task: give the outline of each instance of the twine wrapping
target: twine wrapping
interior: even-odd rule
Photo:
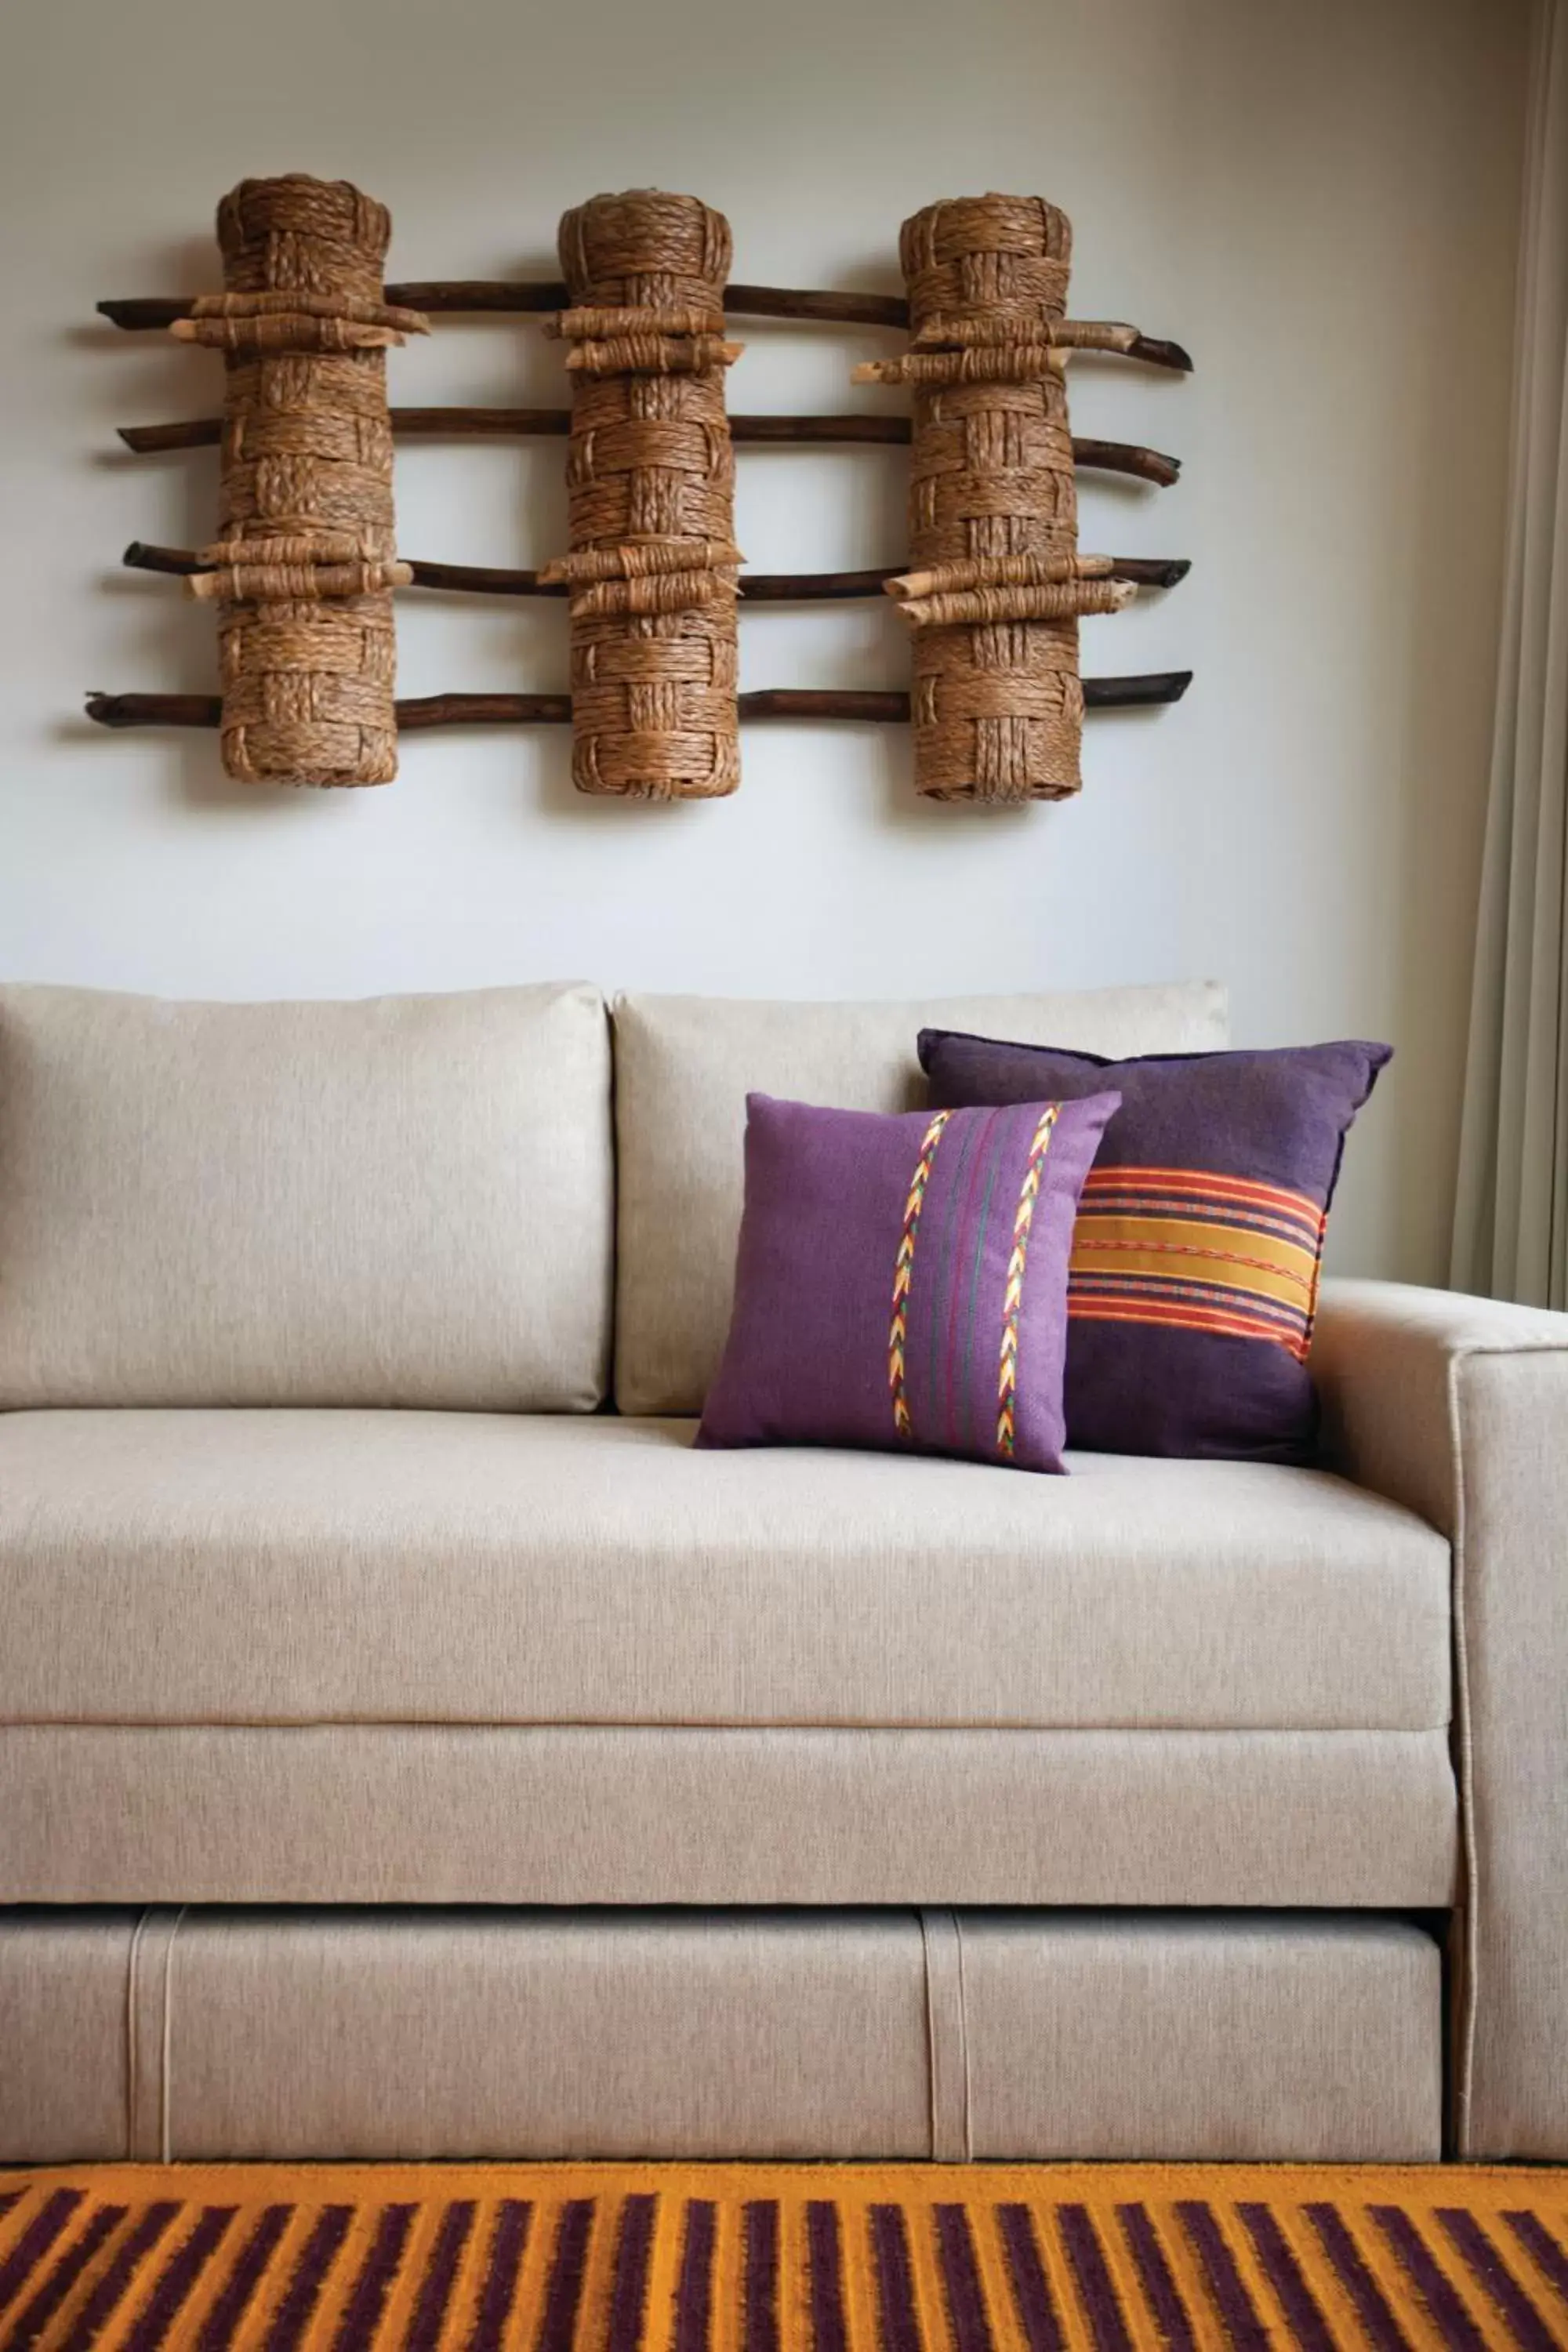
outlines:
[[[991,194],[932,205],[904,222],[900,238],[914,348],[901,359],[875,365],[876,380],[907,382],[914,388],[909,574],[889,585],[911,625],[913,731],[916,788],[931,798],[1007,803],[1065,797],[1078,791],[1083,698],[1079,667],[1079,614],[1118,609],[1129,592],[1104,578],[1105,563],[1077,556],[1077,499],[1061,352],[1085,336],[1064,324],[1072,238],[1067,215],[1040,199]]]
[[[293,174],[241,184],[219,205],[217,225],[226,291],[202,299],[174,331],[184,340],[223,350],[226,372],[218,537],[203,558],[216,567],[187,583],[193,594],[219,600],[223,761],[241,781],[317,785],[375,784],[396,775],[393,592],[409,574],[395,560],[390,434],[384,351],[427,327],[420,314],[385,304],[382,278],[391,224],[386,211],[351,185]]]
[[[574,782],[586,793],[662,799],[721,796],[739,784],[732,452],[725,410],[724,371],[740,348],[722,341],[722,305],[732,250],[728,222],[693,197],[641,191],[597,197],[563,217],[558,248],[572,305],[549,328],[567,341],[572,397],[568,481],[572,551],[541,575],[569,584]]]
[[[906,599],[900,605],[901,615],[911,627],[950,626],[954,625],[1076,618],[1090,613],[1106,614],[1121,611],[1137,594],[1133,583],[1109,580],[1076,581],[1034,585],[1003,583],[956,593],[940,593],[922,599]]]

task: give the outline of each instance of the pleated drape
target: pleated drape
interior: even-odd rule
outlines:
[[[1464,1102],[1451,1274],[1455,1286],[1558,1308],[1568,1307],[1568,0],[1540,0],[1531,67],[1505,602]]]

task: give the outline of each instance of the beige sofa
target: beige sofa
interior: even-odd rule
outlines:
[[[1326,1286],[1315,1353],[1332,1467],[1313,1470],[1079,1455],[1064,1481],[952,1463],[802,1450],[704,1455],[689,1441],[726,1327],[747,1087],[844,1105],[909,1105],[922,1020],[1118,1053],[1223,1044],[1224,1000],[1208,987],[857,1007],[630,998],[574,986],[335,1005],[182,1006],[61,988],[0,992],[0,2158],[459,2155],[1568,2157],[1568,1319],[1363,1281]]]

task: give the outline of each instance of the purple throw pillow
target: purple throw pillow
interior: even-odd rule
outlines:
[[[1316,1402],[1307,1369],[1324,1230],[1347,1131],[1392,1049],[1366,1042],[1109,1061],[1089,1055],[925,1030],[918,1043],[934,1108],[1091,1096],[1111,1087],[1122,1098],[1083,1191],[1072,1248],[1065,1389],[1068,1443],[1098,1451],[1293,1462],[1310,1458],[1316,1436]]]
[[[1060,1471],[1068,1262],[1078,1196],[1118,1097],[1103,1090],[1083,1099],[890,1116],[820,1108],[751,1094],[745,1139],[745,1191],[731,1331],[696,1442],[709,1447],[808,1444],[938,1453],[1042,1471]]]

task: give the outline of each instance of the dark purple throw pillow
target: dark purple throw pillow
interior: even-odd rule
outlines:
[[[1078,1100],[896,1115],[821,1108],[751,1094],[745,1140],[745,1189],[731,1332],[696,1442],[706,1447],[810,1444],[955,1454],[1039,1471],[1060,1471],[1068,1262],[1078,1195],[1118,1096],[1103,1090]]]
[[[1306,1365],[1316,1304],[1322,1238],[1347,1131],[1392,1049],[1366,1042],[1109,1061],[1089,1055],[924,1030],[918,1043],[934,1108],[1121,1093],[1121,1100],[1082,1192],[1071,1257],[1065,1393],[1068,1444],[1098,1451],[1296,1462],[1310,1457],[1316,1435],[1316,1403]]]

